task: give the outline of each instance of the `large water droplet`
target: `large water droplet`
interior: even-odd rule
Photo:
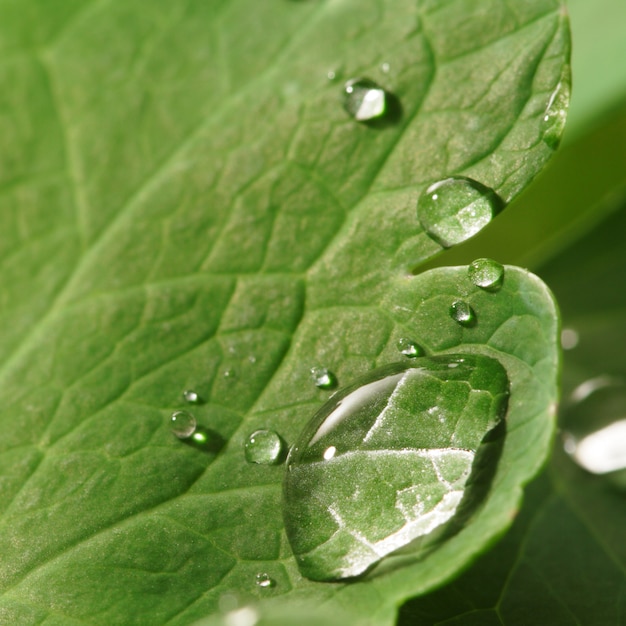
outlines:
[[[495,261],[487,258],[481,258],[473,261],[468,268],[468,276],[473,284],[487,291],[496,291],[501,287],[504,277],[504,267]]]
[[[453,518],[464,495],[474,459],[483,438],[504,416],[508,395],[508,381],[505,370],[499,362],[488,357],[475,355],[448,355],[439,357],[424,357],[380,369],[335,394],[314,417],[290,452],[284,487],[284,514],[286,531],[301,572],[313,580],[330,580],[357,576],[389,554],[419,538],[426,538]]]
[[[192,437],[196,431],[197,427],[197,423],[195,417],[187,411],[176,411],[171,415],[170,422],[171,430],[174,435],[180,439],[188,439]]]
[[[474,311],[470,304],[462,300],[458,300],[453,302],[450,308],[450,314],[453,319],[461,325],[465,327],[470,327],[476,324],[476,316]]]
[[[559,144],[566,124],[567,114],[571,93],[569,74],[569,69],[567,74],[558,84],[554,91],[551,95],[541,122],[541,129],[543,140],[549,147],[556,149]]]
[[[275,586],[275,582],[268,574],[263,572],[256,575],[256,585],[262,588],[270,588]]]
[[[368,121],[382,116],[386,110],[386,91],[374,82],[368,79],[362,78],[357,78],[347,81],[344,87],[344,107],[351,116],[358,121]]]
[[[424,350],[414,341],[407,338],[403,337],[398,340],[397,345],[398,349],[400,353],[410,358],[413,358],[424,355]]]
[[[495,192],[474,180],[463,177],[451,177],[435,183],[427,188],[420,197],[418,203],[418,217],[426,233],[444,247],[450,247],[466,240],[478,233],[490,222],[499,209],[501,202]]]
[[[326,368],[322,367],[313,367],[310,371],[313,380],[316,386],[321,389],[333,389],[337,384],[337,380],[335,376],[331,371]]]
[[[605,375],[587,381],[575,389],[572,395],[573,402],[563,413],[563,436],[564,448],[581,467],[594,474],[608,474],[626,469],[626,385],[621,381]]]
[[[277,433],[271,430],[261,429],[252,433],[248,438],[245,445],[245,458],[250,463],[256,464],[271,465],[279,463],[282,459],[283,455],[283,441]]]

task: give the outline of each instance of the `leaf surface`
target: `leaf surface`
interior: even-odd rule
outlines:
[[[515,626],[531,622],[568,624],[621,623],[625,613],[626,555],[623,538],[623,522],[626,512],[623,475],[593,475],[576,465],[563,449],[563,439],[558,436],[549,468],[530,488],[529,496],[512,530],[497,547],[453,583],[425,597],[412,600],[403,607],[397,624],[499,624]],[[625,275],[626,261],[622,235],[626,228],[626,203],[623,197],[611,203],[611,215],[545,266],[542,273],[557,293],[566,330],[576,333],[576,343],[564,352],[564,397],[560,420],[563,431],[572,428],[567,416],[577,403],[572,392],[587,381],[609,378],[624,383],[626,376],[623,354],[624,336],[623,313],[626,306],[626,293],[615,285],[615,277]],[[607,419],[623,419],[625,408],[623,402],[597,406],[598,412],[579,416],[577,424],[592,432]]]
[[[508,202],[533,178],[553,151],[542,139],[542,119],[557,87],[567,84],[568,26],[558,1],[489,1],[469,9],[465,2],[254,2],[250,0],[165,2],[10,0],[0,6],[1,85],[0,252],[3,274],[0,316],[0,396],[1,616],[6,623],[121,624],[188,623],[215,610],[223,593],[237,588],[244,598],[291,597],[333,602],[374,623],[390,623],[397,602],[450,576],[507,525],[521,485],[538,469],[550,435],[550,403],[554,396],[555,314],[550,296],[535,278],[512,268],[499,294],[474,293],[463,268],[406,279],[407,271],[442,249],[423,232],[416,215],[416,199],[428,184],[455,174],[474,178]],[[310,366],[330,366],[342,383],[397,357],[394,341],[409,327],[433,353],[486,347],[501,359],[516,386],[538,382],[531,407],[515,413],[494,481],[495,492],[470,526],[436,552],[428,568],[409,566],[358,586],[310,584],[299,576],[284,536],[280,512],[282,467],[250,466],[243,461],[243,441],[259,426],[276,428],[289,443],[326,396],[309,381]],[[330,70],[343,79],[368,74],[398,98],[402,115],[378,124],[357,124],[340,107],[341,81],[328,81]],[[182,390],[194,389],[204,401],[192,409],[199,423],[213,434],[212,447],[203,451],[175,440],[167,428],[168,415],[183,406]],[[448,316],[449,297],[471,294],[480,322],[466,333]],[[276,584],[268,590],[254,585],[256,573],[268,571]],[[514,433],[532,432],[534,452],[529,455]],[[498,473],[511,463],[510,480]]]

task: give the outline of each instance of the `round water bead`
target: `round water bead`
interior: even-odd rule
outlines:
[[[427,234],[444,247],[450,247],[466,240],[478,233],[491,221],[498,209],[499,200],[495,192],[474,180],[463,177],[452,177],[434,183],[423,192],[418,201],[418,218]]]
[[[200,404],[201,400],[197,392],[192,390],[188,389],[182,392],[183,398],[187,403],[192,404]]]
[[[472,327],[476,322],[476,316],[474,311],[470,304],[462,300],[458,300],[453,302],[450,308],[450,316],[461,325],[465,327]]]
[[[398,340],[397,345],[398,349],[400,353],[410,358],[412,358],[425,355],[423,349],[415,342],[407,338],[403,337]]]
[[[322,367],[313,367],[310,371],[313,380],[316,386],[321,389],[333,389],[337,384],[337,380],[335,376],[331,371],[326,368]]]
[[[473,284],[487,291],[496,291],[501,287],[504,277],[504,267],[499,263],[491,259],[485,258],[481,258],[473,261],[468,268],[468,274],[469,278]]]
[[[262,588],[270,588],[275,586],[275,582],[268,574],[263,572],[256,575],[256,585]]]
[[[196,431],[197,427],[197,423],[195,417],[190,413],[186,411],[176,411],[171,415],[170,424],[171,432],[180,439],[188,439],[192,437]]]
[[[373,81],[365,78],[356,78],[347,81],[344,87],[344,95],[343,104],[346,111],[357,121],[368,121],[382,116],[386,110],[386,91]]]
[[[498,360],[478,355],[448,355],[436,357],[421,357],[379,369],[336,393],[319,411],[305,428],[289,455],[284,487],[284,518],[287,535],[302,575],[315,580],[334,580],[356,576],[368,570],[385,556],[420,538],[424,541],[454,516],[465,493],[475,456],[486,433],[498,424],[506,412],[509,386],[506,372]]]
[[[245,457],[247,462],[255,464],[274,465],[281,461],[283,454],[283,441],[277,433],[271,430],[261,429],[253,432],[248,438],[245,444]]]

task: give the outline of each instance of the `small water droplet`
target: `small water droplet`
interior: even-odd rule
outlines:
[[[255,364],[257,360],[257,359],[254,355],[250,355],[248,358],[248,360],[251,364]]]
[[[398,349],[400,353],[410,358],[412,358],[424,355],[424,351],[417,343],[410,339],[403,337],[398,340],[397,345]]]
[[[316,386],[321,389],[331,389],[337,386],[337,380],[335,376],[331,371],[326,368],[320,367],[315,367],[310,370],[313,381]]]
[[[328,71],[327,76],[328,80],[331,81],[335,80],[336,76],[336,72],[332,70],[330,71]]]
[[[198,393],[192,390],[188,389],[188,390],[183,391],[183,398],[187,403],[192,404],[201,404],[201,399]]]
[[[573,329],[569,328],[564,328],[561,333],[561,345],[564,350],[570,350],[576,348],[579,342],[579,335],[577,331]]]
[[[385,62],[381,66],[381,71],[384,73],[389,73],[390,69],[390,64]]]
[[[256,585],[262,588],[270,588],[275,586],[275,581],[266,573],[260,573],[256,575]]]
[[[171,415],[170,422],[171,432],[180,439],[188,439],[192,437],[196,431],[197,427],[197,423],[195,417],[187,411],[176,411]]]
[[[255,464],[272,465],[279,463],[282,459],[283,453],[283,441],[277,433],[271,430],[261,429],[253,432],[248,438],[245,444],[245,457],[247,462]]]
[[[567,114],[571,93],[569,70],[567,67],[565,74],[551,95],[545,111],[541,121],[541,129],[543,141],[551,148],[556,149],[560,143],[561,138],[566,124]]]
[[[229,378],[233,379],[236,378],[236,372],[233,368],[229,368],[225,370],[223,375],[225,378]]]
[[[381,368],[336,393],[311,420],[290,452],[284,486],[284,511],[285,529],[302,575],[315,580],[333,580],[358,576],[386,556],[420,538],[424,541],[435,529],[439,529],[454,516],[464,496],[475,457],[486,433],[499,424],[506,411],[509,383],[503,366],[492,358],[476,355],[448,355],[439,357],[423,357]],[[466,427],[467,414],[462,407],[471,405],[484,407],[472,415],[472,428]]]
[[[470,304],[462,300],[458,300],[453,302],[450,308],[450,314],[453,319],[461,325],[465,327],[472,327],[476,322],[476,316],[474,311]]]
[[[344,87],[344,108],[352,117],[358,121],[368,121],[382,116],[386,110],[386,91],[374,82],[368,79],[362,78],[357,78],[347,81]]]
[[[481,258],[473,261],[468,268],[468,275],[471,282],[475,285],[487,291],[497,291],[502,285],[504,277],[504,267],[495,261],[487,258]]]
[[[418,218],[426,233],[444,247],[450,247],[465,241],[479,232],[490,222],[499,209],[501,202],[495,192],[474,180],[463,177],[451,177],[435,183],[428,187],[421,195],[418,201]]]
[[[564,411],[562,419],[564,449],[579,466],[594,474],[612,474],[626,469],[626,386],[621,380],[606,376],[600,376],[584,382],[575,389],[571,397],[573,402]]]

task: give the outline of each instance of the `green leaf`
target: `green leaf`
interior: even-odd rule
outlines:
[[[216,610],[223,593],[236,588],[243,598],[303,598],[330,602],[374,623],[390,623],[398,602],[451,576],[507,526],[524,484],[540,466],[550,436],[555,367],[555,313],[550,295],[534,277],[509,267],[502,291],[488,294],[471,285],[463,268],[405,278],[409,270],[442,249],[423,232],[416,214],[416,200],[428,185],[451,176],[471,177],[507,203],[528,184],[552,153],[543,119],[555,92],[567,85],[568,25],[557,0],[457,2],[374,1],[264,2],[241,0],[167,2],[39,0],[9,0],[0,6],[1,89],[0,246],[3,282],[0,316],[0,468],[2,621],[9,623],[185,624]],[[427,568],[408,555],[389,562],[389,572],[359,585],[323,585],[301,579],[285,538],[281,515],[282,467],[246,464],[243,451],[248,434],[262,426],[276,430],[290,443],[328,394],[311,384],[309,367],[329,366],[343,384],[379,365],[399,360],[394,341],[410,330],[431,352],[484,352],[502,361],[512,385],[508,433],[488,496],[469,524],[429,556]],[[400,117],[359,125],[340,107],[341,83],[328,80],[330,69],[345,79],[364,74],[382,85],[402,105]],[[168,430],[168,416],[186,405],[181,394],[189,388],[204,401],[191,409],[212,443],[202,449],[179,442]],[[469,298],[479,320],[474,328],[461,328],[448,314],[451,297]],[[276,584],[262,589],[254,579],[266,571]]]
[[[531,487],[524,506],[511,531],[494,550],[483,557],[456,581],[429,595],[411,601],[402,608],[398,624],[499,624],[514,626],[531,623],[561,624],[617,624],[622,622],[625,610],[626,556],[623,527],[626,510],[623,481],[618,483],[619,475],[592,475],[576,465],[563,449],[563,440],[558,436],[549,469]],[[586,381],[606,377],[626,381],[626,367],[623,355],[624,335],[623,312],[626,305],[626,292],[614,283],[626,270],[623,234],[626,228],[626,203],[622,197],[620,202],[612,202],[613,214],[542,269],[559,298],[566,328],[577,333],[578,343],[564,353],[564,382],[565,394],[560,422],[563,429],[570,428],[568,413],[573,403],[571,391]],[[598,407],[604,414],[612,410],[613,419],[624,419],[623,394],[621,404]],[[595,413],[586,415],[587,428],[592,432],[601,416]]]

